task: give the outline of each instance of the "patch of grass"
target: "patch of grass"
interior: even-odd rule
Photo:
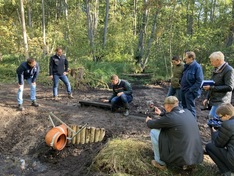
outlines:
[[[151,165],[151,161],[153,158],[153,153],[151,145],[151,142],[143,139],[139,140],[134,138],[124,139],[117,138],[109,141],[105,146],[94,159],[92,164],[90,167],[92,171],[101,173],[105,175],[118,176],[139,176],[143,175],[152,176],[176,176],[174,175],[181,176],[205,176],[216,175],[217,169],[212,162],[208,162],[206,158],[204,161],[194,169],[191,171],[186,171],[175,169],[170,168],[164,171],[161,171]]]

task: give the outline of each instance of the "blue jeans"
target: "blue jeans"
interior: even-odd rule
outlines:
[[[215,119],[219,119],[218,114],[217,116],[216,111],[218,107],[219,106],[212,106],[210,111],[209,112],[209,116],[211,116],[215,118]]]
[[[66,87],[68,95],[69,94],[71,94],[71,86],[67,76],[65,75],[60,76],[56,75],[53,75],[53,96],[57,96],[58,95],[58,91],[59,79],[62,80]]]
[[[161,165],[166,165],[166,163],[160,160],[159,146],[159,142],[158,141],[161,130],[162,129],[151,129],[150,134],[152,144],[154,153],[154,160],[160,164]]]
[[[30,86],[30,93],[31,101],[37,100],[36,99],[36,84],[33,85],[31,81],[32,79],[30,78],[26,80],[27,82]],[[24,84],[18,89],[17,96],[18,105],[19,104],[23,104],[23,98]]]
[[[133,99],[132,95],[130,95],[122,94],[122,95],[118,97],[119,96],[116,96],[111,99],[112,111],[113,111],[117,108],[121,106],[123,106],[126,108],[124,109],[129,109],[129,104]]]
[[[184,109],[188,109],[194,116],[195,117],[196,117],[196,113],[195,100],[197,98],[192,92],[188,91],[184,92],[185,91],[181,91],[182,105]]]
[[[179,105],[182,109],[181,95],[181,89],[179,88],[174,88],[171,86],[170,86],[167,94],[167,98],[169,96],[176,96],[179,101]]]

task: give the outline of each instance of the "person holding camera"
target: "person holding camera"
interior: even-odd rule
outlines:
[[[222,104],[217,108],[216,113],[220,118],[223,121],[220,128],[219,127],[216,131],[214,127],[210,128],[212,129],[211,138],[212,136],[212,142],[208,143],[206,146],[206,152],[216,164],[218,168],[222,175],[226,176],[230,176],[234,175],[234,127],[233,129],[234,123],[234,107],[229,103],[224,103],[226,104]]]

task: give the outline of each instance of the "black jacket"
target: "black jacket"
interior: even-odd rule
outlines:
[[[35,82],[38,76],[39,72],[39,66],[37,62],[35,67],[33,67],[33,68],[29,66],[27,62],[23,62],[17,69],[16,71],[18,80],[18,82],[21,86],[24,82],[24,79],[29,79],[29,78],[33,79],[31,80],[33,84]]]
[[[161,129],[159,137],[159,147],[160,159],[166,163],[166,164],[170,164],[178,166],[197,164],[203,161],[203,150],[201,141],[199,131],[198,125],[196,120],[190,111],[186,109],[182,110],[178,107],[174,107],[171,112],[162,114],[162,116],[158,119],[149,120],[147,123],[147,126],[152,129]]]
[[[211,79],[214,80],[215,84],[207,94],[207,97],[205,97],[209,100],[209,104],[212,106],[217,106],[223,103],[231,103],[232,93],[234,86],[234,71],[232,67],[226,63],[217,71],[213,71]]]
[[[57,75],[62,76],[64,72],[68,72],[68,62],[65,56],[63,55],[59,57],[56,55],[55,55],[50,58],[49,71],[49,75]]]
[[[226,148],[227,150],[227,158],[230,163],[234,166],[234,117],[233,117],[226,121],[223,121],[220,128],[219,128],[217,132],[213,133],[212,134],[212,139],[217,147],[222,148]]]

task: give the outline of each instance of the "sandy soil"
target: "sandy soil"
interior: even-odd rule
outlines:
[[[116,113],[112,113],[108,110],[94,107],[81,107],[79,101],[84,100],[100,101],[100,98],[107,98],[111,94],[111,90],[104,90],[74,91],[74,99],[71,100],[67,98],[64,87],[60,87],[60,100],[56,101],[52,100],[52,89],[49,87],[45,87],[38,85],[37,90],[37,97],[40,104],[38,108],[30,106],[29,95],[29,88],[26,84],[24,94],[24,111],[17,111],[16,95],[17,89],[17,85],[10,85],[1,84],[0,89],[0,170],[0,175],[54,175],[58,176],[67,175],[99,175],[88,171],[88,168],[92,162],[92,160],[102,148],[108,139],[119,136],[124,138],[129,137],[149,137],[149,130],[146,126],[144,120],[145,115],[141,113],[147,110],[146,101],[153,100],[156,106],[160,106],[164,99],[168,87],[159,85],[143,86],[133,86],[134,94],[134,99],[131,105],[131,114],[138,114],[142,116],[142,120],[134,118],[133,116],[127,117],[123,116],[121,112]],[[48,118],[50,112],[53,113],[67,124],[71,124],[84,125],[86,122],[90,126],[98,128],[105,128],[106,134],[102,142],[81,145],[69,144],[61,151],[56,151],[45,144],[45,134],[53,127]],[[197,99],[197,110],[199,126],[204,143],[208,141],[210,137],[206,122],[207,111],[200,111],[200,105],[201,99]],[[56,125],[62,124],[55,120]],[[25,168],[21,163],[25,161]]]

